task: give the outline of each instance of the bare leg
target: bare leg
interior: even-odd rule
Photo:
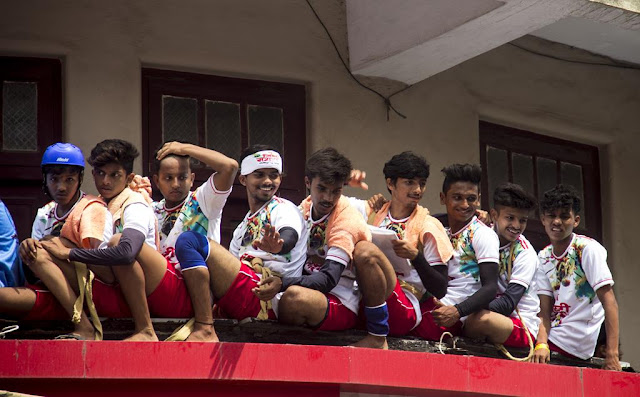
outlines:
[[[177,254],[183,265],[183,277],[190,295],[194,311],[195,322],[193,331],[186,341],[208,341],[215,342],[219,341],[213,325],[213,318],[210,297],[211,291],[218,300],[226,294],[240,271],[240,261],[217,242],[208,240],[208,257],[205,263],[204,258],[200,261],[203,254],[202,239],[193,233],[189,234],[185,233],[181,236],[176,244],[178,248]]]
[[[133,317],[135,329],[134,333],[124,340],[129,341],[158,341],[150,317],[149,309],[147,301],[147,296],[152,293],[159,284],[166,271],[166,261],[162,255],[146,244],[143,244],[136,261],[128,265],[117,265],[110,268],[119,284]],[[120,235],[113,237],[109,243],[110,247],[118,244]],[[91,269],[98,268],[100,266],[92,266]],[[151,284],[147,284],[147,278]]]
[[[195,320],[194,330],[185,341],[199,341],[218,342],[219,339],[213,326],[213,319],[212,308],[210,302],[210,284],[209,269],[200,267],[196,267],[188,269],[182,273],[184,280],[190,295],[193,307]]]
[[[278,307],[278,317],[279,321],[285,324],[295,325],[299,326],[306,325],[314,327],[319,325],[324,319],[327,312],[328,306],[327,297],[319,291],[297,286],[291,286],[285,292],[281,298]]]
[[[365,307],[377,307],[386,303],[386,299],[391,295],[397,281],[395,273],[392,266],[386,257],[372,242],[362,241],[356,245],[354,252],[354,264],[356,268],[356,277],[363,296],[363,300]],[[363,347],[388,349],[386,337],[370,334],[352,346]]]
[[[483,310],[469,315],[465,323],[464,332],[465,336],[477,339],[485,340],[491,343],[503,343],[509,338],[514,326],[512,320],[504,315],[486,310]]]
[[[36,302],[36,292],[28,288],[20,287],[5,287],[0,289],[0,317],[7,317],[13,319],[19,319],[28,315],[32,309]]]
[[[56,298],[67,312],[70,318],[73,316],[74,309],[74,305],[78,295],[78,288],[75,269],[71,263],[60,261],[50,256],[44,249],[38,248],[37,253],[37,257],[29,266],[37,277],[41,279],[42,281]],[[86,339],[94,339],[94,329],[86,314],[82,311],[80,322],[75,325],[73,332]]]

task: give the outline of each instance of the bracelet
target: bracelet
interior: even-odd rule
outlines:
[[[543,349],[550,351],[550,349],[547,343],[539,343],[535,345],[534,351],[535,351]]]

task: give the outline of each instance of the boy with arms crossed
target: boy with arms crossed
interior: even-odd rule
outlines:
[[[275,195],[280,185],[282,176],[282,158],[278,152],[264,145],[255,145],[244,150],[242,156],[240,182],[246,187],[250,210],[234,232],[229,253],[217,241],[209,239],[192,231],[183,233],[176,242],[176,254],[183,268],[195,268],[204,274],[199,278],[203,288],[200,297],[193,299],[208,299],[211,291],[223,316],[241,320],[247,317],[276,318],[280,277],[301,276],[305,255],[307,232],[300,212],[294,204]],[[212,322],[208,324],[215,337],[212,341],[218,341]],[[196,326],[200,321],[196,316]]]
[[[304,180],[311,195],[301,203],[309,234],[305,275],[298,277],[282,277],[282,288],[285,292],[280,302],[279,320],[285,323],[297,325],[306,325],[323,330],[338,330],[351,329],[356,325],[361,292],[367,324],[368,335],[354,346],[387,349],[386,336],[389,332],[387,301],[397,283],[393,268],[385,256],[371,241],[371,235],[363,218],[342,194],[343,186],[350,180],[352,168],[349,160],[331,147],[316,152],[307,161]],[[360,292],[354,289],[356,279]],[[361,181],[357,180],[353,183],[362,185]]]
[[[536,289],[532,286],[538,263],[537,254],[529,242],[522,234],[525,230],[529,215],[536,205],[535,197],[523,190],[521,186],[509,182],[496,187],[493,198],[493,207],[490,212],[500,243],[500,254],[498,288],[498,296],[490,302],[488,308],[469,315],[465,323],[464,332],[466,336],[478,339],[485,339],[491,343],[515,347],[529,347],[529,341],[535,340],[540,322],[537,314],[539,310],[539,301]]]
[[[606,261],[607,257],[607,249],[591,238],[572,232],[580,223],[580,199],[576,191],[568,186],[559,185],[545,193],[540,205],[541,211],[541,219],[551,243],[538,254],[539,264],[536,280],[540,302],[540,317],[542,322],[538,334],[533,362],[548,363],[550,358],[550,349],[563,354],[585,359],[593,356],[601,324],[605,322],[607,338],[604,369],[621,371],[618,347],[619,341],[618,306],[612,287],[614,283]]]
[[[220,242],[220,228],[223,208],[231,192],[238,166],[236,161],[216,151],[190,144],[178,142],[166,142],[156,153],[154,164],[155,172],[153,178],[164,198],[153,205],[158,220],[160,239],[160,251],[175,270],[175,279],[185,284],[189,294],[190,302],[185,301],[182,308],[175,307],[174,313],[164,313],[172,317],[195,317],[193,330],[186,340],[193,341],[217,341],[218,339],[213,328],[208,269],[204,267],[191,266],[180,263],[176,254],[176,247],[179,236],[184,232],[191,231],[216,242]],[[195,176],[191,169],[191,158],[196,159],[215,170],[209,179],[194,191],[191,190]],[[168,290],[169,297],[176,294]],[[177,291],[182,290],[177,283]],[[194,309],[191,313],[191,303]]]
[[[445,177],[440,198],[441,204],[446,205],[449,224],[448,233],[455,253],[447,266],[441,265],[434,266],[438,273],[431,277],[436,277],[438,288],[431,291],[435,298],[425,300],[421,305],[423,317],[422,322],[414,329],[413,334],[429,340],[438,340],[444,331],[448,331],[454,334],[460,334],[465,317],[486,307],[496,295],[499,253],[499,243],[497,235],[480,221],[475,214],[480,202],[479,198],[479,186],[481,178],[481,170],[478,165],[464,164],[454,164],[443,169]]]
[[[397,274],[398,280],[392,293],[386,301],[389,309],[389,319],[390,335],[399,336],[407,334],[421,322],[422,314],[419,301],[427,290],[435,291],[441,286],[437,282],[438,274],[432,275],[436,270],[431,266],[446,265],[453,254],[453,248],[444,228],[441,223],[430,215],[428,210],[418,204],[422,198],[426,188],[426,182],[429,175],[429,163],[422,157],[408,151],[392,157],[384,166],[383,170],[388,190],[391,194],[391,200],[387,202],[376,212],[370,205],[371,201],[350,199],[374,226],[391,230],[397,234],[399,240],[392,240],[395,254],[411,261],[412,267],[410,274]],[[446,289],[446,283],[441,294],[443,295]]]

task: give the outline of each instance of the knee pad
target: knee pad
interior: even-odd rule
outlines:
[[[181,234],[176,241],[175,248],[175,253],[178,260],[183,271],[189,269],[197,267],[202,267],[207,268],[206,262],[209,252],[209,243],[207,237],[201,234],[191,231],[186,231]]]

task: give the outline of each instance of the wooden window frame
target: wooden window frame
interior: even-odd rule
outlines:
[[[576,164],[582,167],[583,190],[585,199],[581,204],[581,216],[588,215],[587,227],[580,232],[602,242],[602,227],[601,194],[599,152],[598,147],[535,133],[480,120],[479,127],[480,158],[483,174],[481,185],[482,192],[488,192],[488,185],[487,150],[488,146],[507,151],[508,173],[508,180],[513,182],[512,152],[532,156],[533,171],[534,195],[539,198],[536,159],[540,157],[556,160],[558,165],[556,184],[561,182],[560,162]],[[528,231],[546,236],[544,229],[537,212],[535,216],[530,217],[527,227]],[[493,203],[489,203],[489,194],[482,194],[482,208],[490,208]]]

